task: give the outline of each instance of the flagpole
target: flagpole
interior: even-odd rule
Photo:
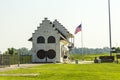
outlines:
[[[84,60],[83,49],[83,30],[81,30],[81,42],[82,54],[82,60]],[[81,24],[82,24],[82,23],[81,22]],[[82,28],[81,27],[81,29],[82,29]]]
[[[84,60],[83,55],[83,37],[82,26],[82,22],[75,30],[74,34],[76,34],[81,31],[81,43],[82,55],[81,53],[82,57],[82,60]]]
[[[110,0],[108,0],[108,8],[109,20],[109,35],[110,47],[110,56],[112,56],[112,50],[111,52],[112,45],[111,32],[111,19],[110,6]]]

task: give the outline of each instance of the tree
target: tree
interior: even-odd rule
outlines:
[[[113,47],[112,49],[112,53],[120,53],[120,47]]]
[[[26,48],[25,47],[17,49],[18,53],[21,55],[26,55],[24,54],[31,55],[32,53],[32,52]]]
[[[18,53],[15,48],[8,48],[7,51],[4,52],[4,54],[15,55],[19,54]]]
[[[8,48],[8,54],[13,55],[14,53],[14,49],[12,48]]]

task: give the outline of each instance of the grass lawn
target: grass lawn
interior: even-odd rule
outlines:
[[[15,70],[8,71],[2,72],[0,72],[0,74],[38,74],[38,76],[0,76],[0,80],[120,80],[120,64],[110,63],[103,63],[101,64],[47,64],[33,67],[29,68],[22,68]]]
[[[70,58],[72,59],[72,57],[75,61],[75,59],[79,59],[80,60],[84,58],[84,60],[89,60],[87,61],[92,60],[96,59],[95,58],[95,57],[104,56],[109,56],[111,54],[108,53],[104,53],[100,54],[83,54],[85,55],[79,54],[70,54]],[[112,54],[114,56],[116,56],[116,54]],[[115,58],[116,60],[116,57]]]

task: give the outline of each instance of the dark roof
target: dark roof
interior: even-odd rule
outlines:
[[[32,41],[32,37],[28,39],[28,41]]]
[[[67,39],[65,35],[59,30],[57,28],[54,30],[56,30],[66,39]]]

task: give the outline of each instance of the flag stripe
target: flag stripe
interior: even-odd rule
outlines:
[[[75,29],[75,33],[73,34],[76,34],[82,30],[82,25],[81,24]]]

